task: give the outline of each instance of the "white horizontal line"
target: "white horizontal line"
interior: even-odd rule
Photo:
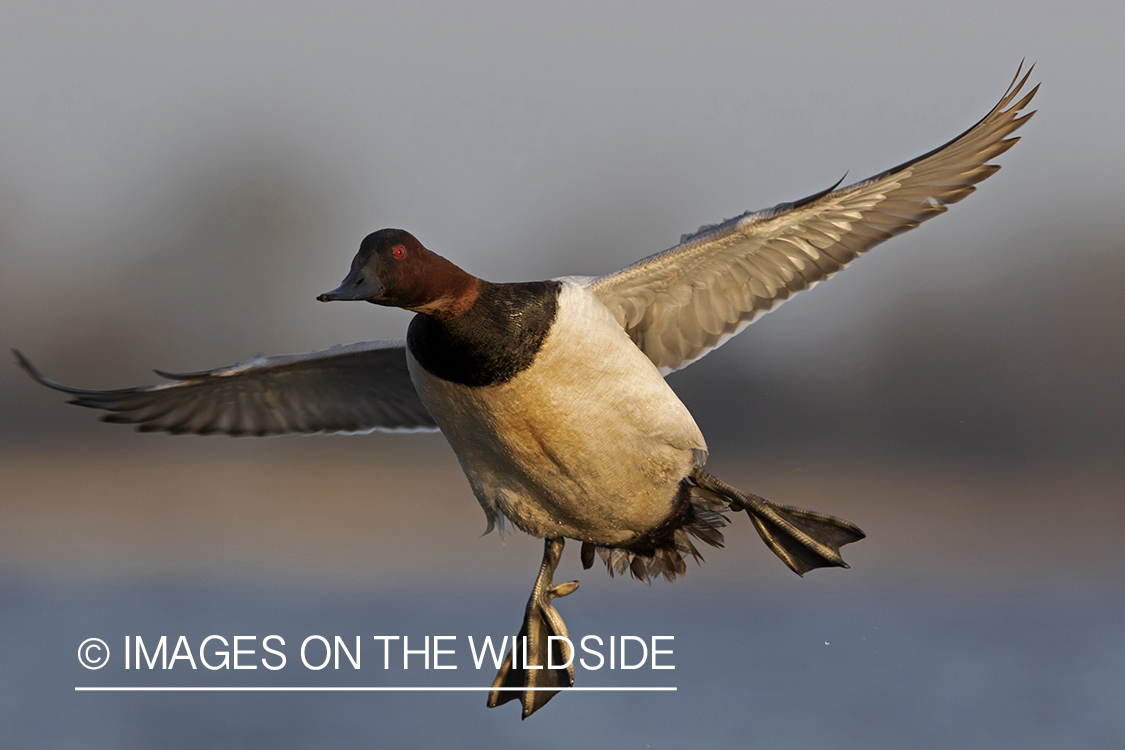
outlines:
[[[561,692],[567,691],[584,692],[672,692],[677,691],[677,687],[633,687],[620,686],[598,687],[583,687],[499,688],[470,686],[466,687],[410,687],[372,686],[345,687],[339,686],[313,686],[309,687],[295,686],[253,687],[229,686],[205,686],[201,687],[183,686],[77,686],[73,689],[77,692],[492,692],[534,692],[538,691]]]

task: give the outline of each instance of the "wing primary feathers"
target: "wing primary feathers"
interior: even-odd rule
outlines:
[[[744,214],[683,236],[679,245],[587,283],[653,363],[666,375],[695,361],[794,294],[832,276],[874,246],[946,211],[949,205],[964,199],[1001,167],[988,162],[1011,148],[1020,139],[1011,135],[1035,113],[1024,111],[1038,91],[1038,84],[1018,99],[1035,66],[1023,71],[1023,61],[1004,94],[983,118],[951,141],[867,179],[839,188],[840,183],[794,202]],[[720,335],[709,335],[712,316],[734,323]]]

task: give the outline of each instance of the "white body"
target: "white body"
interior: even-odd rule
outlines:
[[[492,528],[505,517],[527,533],[544,538],[565,537],[609,546],[623,544],[665,521],[675,509],[680,483],[707,451],[704,439],[690,414],[646,355],[636,346],[602,302],[581,281],[563,279],[555,321],[531,367],[499,386],[469,387],[442,380],[427,372],[408,352],[408,368],[420,398],[454,449]]]

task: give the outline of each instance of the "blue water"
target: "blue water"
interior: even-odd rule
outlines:
[[[679,688],[673,693],[573,693],[561,695],[524,723],[513,704],[487,710],[484,693],[79,693],[75,685],[488,685],[494,672],[490,664],[477,672],[468,653],[467,636],[508,636],[517,630],[526,591],[501,586],[478,591],[381,589],[328,592],[279,586],[176,584],[93,585],[9,582],[0,586],[0,747],[27,748],[179,748],[562,747],[915,748],[1125,748],[1125,591],[1108,585],[1080,590],[1058,584],[1034,590],[965,593],[885,589],[808,595],[806,589],[721,591],[688,586],[601,585],[589,587],[558,603],[572,635],[672,635],[672,670],[578,670],[578,685],[665,685]],[[255,653],[241,663],[260,663],[262,637],[276,633],[286,640],[287,667],[280,670],[193,670],[183,658],[170,670],[124,670],[123,638],[139,634],[152,646],[160,635],[184,636],[198,659],[198,646],[207,635],[257,635]],[[310,634],[363,636],[361,669],[311,671],[299,664],[299,642]],[[410,635],[412,649],[426,635],[458,635],[444,659],[458,669],[426,672],[418,655],[404,672],[400,650],[392,649],[392,669],[383,671],[383,652],[371,635]],[[78,643],[91,636],[103,637],[111,651],[108,667],[90,672],[77,662]]]

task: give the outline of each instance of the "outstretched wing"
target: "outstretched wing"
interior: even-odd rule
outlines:
[[[103,421],[134,424],[143,432],[163,431],[178,434],[276,435],[286,433],[350,433],[378,431],[437,431],[437,426],[419,399],[408,374],[404,341],[358,343],[310,353],[258,357],[230,367],[196,373],[176,374],[156,372],[172,381],[145,387],[98,391],[68,388],[45,378],[19,351],[15,352],[20,364],[40,383],[75,397],[69,403],[109,411]]]
[[[870,248],[939,214],[974,191],[974,186],[1001,168],[987,162],[1010,148],[1019,138],[1007,138],[1034,113],[1021,114],[1038,90],[1038,85],[1013,105],[1032,70],[1021,78],[1022,64],[1004,97],[981,121],[950,142],[922,156],[866,180],[838,189],[833,187],[799,201],[748,213],[684,236],[679,245],[590,282],[591,288],[664,375],[690,364],[799,291],[829,277]]]

